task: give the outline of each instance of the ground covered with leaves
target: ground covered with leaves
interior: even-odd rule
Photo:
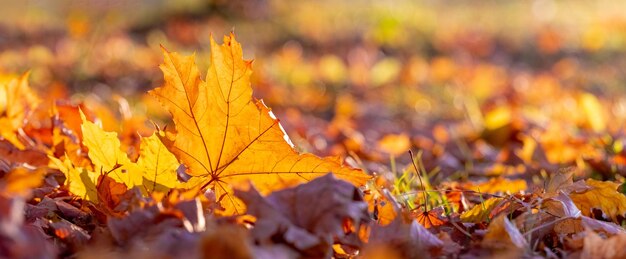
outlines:
[[[340,1],[272,1],[184,1],[187,5],[152,7],[142,2],[74,5],[60,0],[55,9],[44,4],[28,8],[38,19],[12,19],[10,11],[0,21],[0,258],[444,258],[625,258],[626,182],[626,90],[626,16],[614,2],[564,4],[551,2],[440,5],[399,1],[392,5],[373,2],[360,6]],[[8,11],[23,7],[16,2],[5,7]],[[325,10],[312,16],[310,10]]]

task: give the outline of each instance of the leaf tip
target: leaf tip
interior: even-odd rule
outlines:
[[[20,76],[20,81],[27,81],[27,80],[29,77],[32,71],[30,69],[28,70],[22,74],[21,78]]]
[[[86,116],[82,109],[83,108],[78,107],[78,108],[80,115],[82,123],[85,123],[87,120]]]

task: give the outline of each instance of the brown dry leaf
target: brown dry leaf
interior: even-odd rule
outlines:
[[[21,150],[25,148],[24,144],[20,140],[18,132],[25,124],[26,120],[31,113],[38,105],[40,101],[39,98],[33,90],[28,86],[28,73],[27,73],[18,78],[13,78],[7,82],[0,82],[0,135]]]
[[[201,80],[193,56],[184,57],[178,54],[164,51],[165,59],[161,67],[165,80],[165,85],[150,92],[169,110],[175,123],[177,132],[169,148],[188,168],[189,174],[193,176],[188,185],[210,186],[221,199],[226,214],[240,213],[244,211],[244,205],[232,196],[231,183],[251,180],[261,193],[267,193],[290,184],[309,180],[332,172],[338,177],[361,186],[370,178],[360,170],[344,167],[339,159],[335,158],[322,159],[310,154],[298,154],[276,118],[263,103],[253,97],[249,78],[252,72],[251,67],[252,62],[243,60],[241,46],[232,35],[224,37],[224,44],[219,47],[211,37],[211,64],[205,81]]]
[[[585,183],[593,188],[592,189],[579,193],[574,192],[569,195],[571,199],[585,216],[592,216],[592,208],[596,208],[599,209],[615,222],[618,222],[618,216],[624,216],[626,213],[626,196],[618,192],[617,190],[620,184],[608,181],[604,182],[591,179],[586,179]]]
[[[577,219],[567,219],[567,220],[558,222],[554,227],[554,231],[562,237],[566,237],[565,242],[566,247],[572,250],[582,252],[584,245],[589,233],[599,234],[605,237],[607,236],[622,235],[626,234],[626,231],[620,226],[613,223],[594,219],[585,216],[581,216]],[[588,246],[587,249],[591,249]]]
[[[212,221],[205,219],[203,207],[198,199],[181,202],[175,205],[165,203],[138,208],[128,211],[125,217],[108,219],[107,226],[114,241],[129,248],[137,249],[139,253],[135,255],[129,255],[120,257],[141,258],[203,258],[197,254],[203,252],[199,249],[201,233],[210,234],[207,230],[207,224],[211,224],[210,232],[218,231]],[[215,234],[227,234],[224,232]],[[117,259],[121,256],[113,256]]]
[[[615,235],[619,233],[626,233],[626,231],[622,227],[618,225],[613,223],[595,219],[584,216],[581,216],[577,218],[570,218],[563,221],[556,223],[554,227],[554,231],[562,236],[574,234],[579,234],[571,239],[579,241],[585,237],[584,233],[583,233],[585,229],[591,230],[604,235]]]
[[[371,233],[367,245],[364,249],[363,254],[364,258],[423,258],[431,256],[439,256],[445,243],[436,236],[431,233],[414,219],[409,223],[404,223],[399,217],[390,224],[383,227],[377,225],[372,227]],[[382,257],[383,255],[389,257]]]
[[[309,256],[322,257],[329,256],[332,251],[333,240],[345,240],[356,235],[354,230],[344,231],[345,222],[351,222],[355,229],[359,229],[360,224],[369,220],[367,205],[362,199],[357,188],[346,182],[335,178],[331,173],[327,175],[313,180],[305,184],[275,192],[264,198],[253,187],[246,191],[236,189],[235,194],[245,202],[248,207],[248,213],[256,217],[255,227],[252,231],[252,235],[256,242],[262,245],[275,245],[275,242],[283,243],[292,247],[304,255]]]
[[[567,219],[562,220],[555,223],[552,230],[556,234],[561,237],[570,236],[580,232],[584,231],[582,224],[580,219],[567,218]]]
[[[626,258],[626,250],[622,248],[626,247],[626,233],[622,232],[608,238],[603,238],[591,230],[585,230],[584,246],[580,259],[617,259]]]
[[[88,242],[91,237],[87,231],[73,223],[65,219],[61,219],[61,220],[54,222],[49,223],[49,226],[53,232],[54,236],[58,238],[62,241],[67,244],[79,246],[83,246]]]
[[[48,160],[46,154],[43,152],[38,150],[30,149],[19,150],[16,146],[6,140],[0,140],[0,159],[10,164],[17,165],[26,164],[37,167],[44,166],[48,164]]]
[[[29,206],[22,198],[16,197],[7,197],[0,194],[0,221],[2,237],[0,240],[1,253],[3,258],[35,258],[50,259],[58,257],[57,247],[49,240],[49,236],[38,227],[33,224],[27,224],[25,216],[25,207]]]
[[[558,171],[551,175],[550,179],[545,187],[545,193],[556,194],[560,190],[569,186],[573,184],[573,179],[574,169],[570,168],[562,169]]]
[[[545,199],[542,204],[542,207],[550,214],[561,218],[565,217],[574,218],[578,218],[581,216],[581,212],[569,196],[564,193],[565,192],[560,191],[557,195],[551,198]]]
[[[124,214],[119,211],[115,209],[125,200],[124,195],[128,190],[125,184],[116,182],[116,181],[106,175],[100,175],[98,179],[97,189],[98,199],[102,207],[106,212],[110,214],[120,216]]]
[[[253,253],[251,245],[248,241],[249,240],[248,233],[245,228],[234,225],[226,225],[222,226],[218,226],[210,231],[202,238],[200,246],[202,258],[221,258],[244,259],[253,258]]]
[[[486,235],[482,241],[482,245],[498,251],[504,251],[515,254],[522,253],[523,249],[527,248],[528,244],[518,229],[507,217],[507,215],[500,215],[493,220],[489,225]]]
[[[558,191],[558,195],[553,195],[553,197],[542,200],[541,208],[549,215],[558,218],[555,222],[553,229],[554,232],[560,236],[567,236],[584,231],[581,221],[581,213],[569,196],[562,191]]]

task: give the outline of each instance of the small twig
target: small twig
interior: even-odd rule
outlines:
[[[420,170],[419,170],[414,158],[413,153],[410,149],[409,151],[408,151],[411,158],[411,163],[412,161],[413,166],[418,177],[421,185],[424,192],[424,198],[425,196],[424,203],[424,207],[425,211],[428,211],[428,193],[425,186],[420,173]]]

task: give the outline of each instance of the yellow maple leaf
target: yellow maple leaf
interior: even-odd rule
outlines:
[[[528,249],[528,243],[515,224],[508,219],[506,215],[499,215],[490,223],[481,244],[483,246],[494,250],[494,258],[519,258],[525,249]]]
[[[136,186],[141,186],[143,183],[143,178],[139,167],[128,158],[127,154],[120,149],[121,144],[116,132],[106,132],[93,122],[88,121],[83,113],[81,112],[82,123],[81,128],[83,135],[83,145],[88,148],[88,155],[94,166],[95,171],[99,173],[106,174],[117,182],[125,184],[129,188]]]
[[[58,169],[65,175],[64,187],[65,185],[71,193],[86,200],[94,202],[98,202],[96,185],[99,174],[93,172],[81,167],[75,167],[72,163],[70,158],[66,154],[63,160],[49,155],[50,163],[50,167]]]
[[[486,200],[482,203],[476,205],[471,209],[464,212],[460,215],[460,219],[464,222],[479,223],[488,221],[490,214],[495,207],[499,205],[503,198],[493,197]]]
[[[312,179],[331,172],[340,178],[362,186],[370,177],[359,170],[342,166],[341,161],[336,158],[322,158],[309,154],[298,154],[273,113],[260,101],[253,97],[249,79],[252,72],[251,67],[252,62],[243,60],[241,46],[232,35],[224,37],[224,44],[220,46],[211,38],[211,64],[205,81],[201,80],[193,56],[186,57],[164,50],[165,60],[160,67],[164,74],[165,86],[149,91],[161,102],[172,115],[177,132],[169,148],[188,168],[189,174],[193,176],[190,181],[199,185],[211,187],[221,199],[226,214],[243,212],[244,205],[232,196],[231,184],[241,181],[251,180],[260,192],[267,193],[285,185]]]
[[[140,155],[137,164],[141,169],[143,173],[144,181],[143,185],[147,193],[151,193],[155,191],[166,192],[170,189],[175,187],[178,183],[176,171],[180,165],[176,158],[163,144],[159,138],[157,132],[147,138],[141,138]]]
[[[571,193],[570,197],[576,205],[585,216],[592,216],[592,208],[600,209],[603,212],[614,221],[617,222],[617,217],[626,215],[626,196],[618,192],[617,190],[620,184],[608,181],[599,181],[591,179],[586,179],[585,183],[593,188],[592,189],[579,193]]]
[[[24,144],[19,139],[18,134],[18,130],[24,126],[26,120],[32,111],[36,108],[40,101],[38,97],[28,84],[28,72],[20,77],[0,81],[0,135],[21,150],[25,148]]]
[[[88,155],[93,164],[96,171],[102,174],[106,174],[117,182],[125,184],[129,188],[140,186],[142,191],[146,193],[151,193],[155,191],[165,192],[177,185],[178,183],[176,171],[180,164],[178,162],[175,156],[165,147],[158,136],[159,132],[154,134],[149,137],[141,139],[140,152],[137,163],[132,162],[124,151],[121,150],[121,144],[116,132],[106,132],[97,125],[87,120],[81,112],[82,120],[81,128],[83,135],[83,144],[89,149]]]

